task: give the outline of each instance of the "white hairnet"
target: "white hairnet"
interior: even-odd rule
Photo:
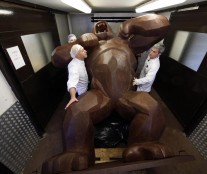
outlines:
[[[70,54],[72,58],[75,58],[80,49],[84,47],[80,46],[82,45],[77,44],[73,45],[71,49]]]

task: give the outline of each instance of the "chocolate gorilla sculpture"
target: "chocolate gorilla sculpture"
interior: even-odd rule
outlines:
[[[57,47],[52,57],[53,64],[58,67],[66,67],[71,59],[69,53],[70,49],[73,44],[79,43],[87,49],[88,53],[88,57],[86,60],[86,65],[89,75],[91,83],[91,89],[81,96],[78,102],[72,104],[67,110],[63,125],[63,132],[65,149],[64,152],[53,157],[45,162],[42,169],[42,173],[46,174],[66,172],[73,170],[80,170],[85,169],[94,164],[95,159],[94,146],[94,125],[109,117],[111,112],[115,110],[123,118],[130,122],[128,142],[128,145],[122,156],[125,162],[148,159],[155,159],[167,157],[171,155],[170,150],[162,144],[158,143],[159,138],[165,126],[165,118],[158,102],[145,92],[136,92],[133,88],[132,83],[137,65],[137,61],[134,55],[148,49],[153,45],[162,39],[168,30],[170,25],[167,19],[163,16],[151,14],[127,20],[122,23],[118,36],[114,36],[110,27],[106,22],[100,21],[94,26],[93,33],[87,33],[82,35],[76,42]]]

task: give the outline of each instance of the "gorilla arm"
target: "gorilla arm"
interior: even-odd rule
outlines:
[[[87,51],[87,48],[93,47],[99,44],[98,41],[98,39],[96,35],[92,33],[86,33],[82,35],[74,42],[65,44],[65,45],[60,46],[56,47],[52,53],[51,57],[53,65],[56,67],[61,68],[65,68],[72,59],[70,55],[70,50],[73,45],[78,44],[82,45]]]
[[[123,22],[120,28],[119,36],[124,39],[129,41],[129,46],[133,49],[136,54],[144,51],[147,50],[156,43],[163,39],[164,37],[167,33],[170,27],[170,24],[167,18],[163,16],[154,14],[147,14],[149,15],[144,15],[139,17],[130,19]]]

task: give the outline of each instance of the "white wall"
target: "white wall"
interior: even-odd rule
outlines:
[[[55,17],[58,31],[61,44],[61,45],[66,44],[68,40],[67,37],[69,33],[69,27],[67,15],[57,14],[55,14]]]
[[[171,12],[161,12],[163,13],[159,13],[157,14],[162,15],[166,17],[167,17],[168,21],[170,18]]]
[[[70,24],[71,26],[71,30],[70,32],[74,34],[78,37],[80,37],[82,34],[87,33],[91,33],[92,31],[93,23],[91,21],[91,16],[92,18],[93,14],[70,14],[69,17]]]

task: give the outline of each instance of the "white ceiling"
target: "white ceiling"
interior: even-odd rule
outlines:
[[[149,0],[85,0],[85,1],[88,5],[92,7],[92,13],[95,12],[135,12],[135,8],[144,2],[151,1]],[[73,13],[77,13],[81,12],[65,4],[60,0],[17,0],[19,1],[23,1],[39,5],[66,12]],[[207,1],[207,0],[185,0],[187,1],[181,4],[180,5],[180,6],[187,5],[195,3]],[[171,7],[177,7],[175,6],[177,5],[173,6]],[[167,8],[163,8],[162,10],[165,9]],[[168,0],[171,1],[173,0]]]

